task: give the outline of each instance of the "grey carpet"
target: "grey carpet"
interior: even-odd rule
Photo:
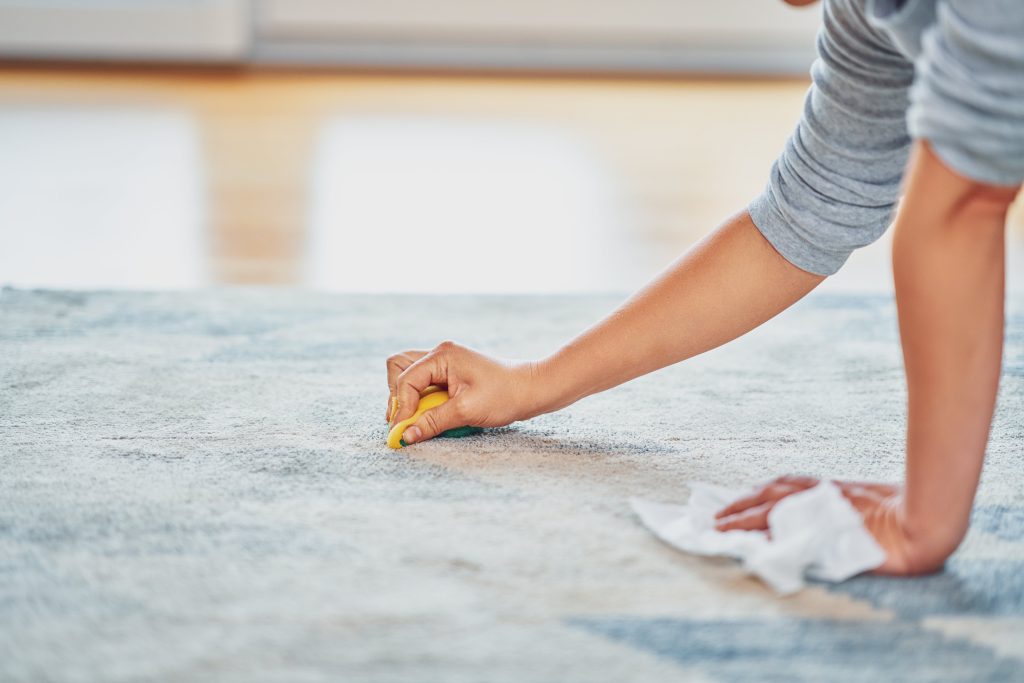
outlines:
[[[1024,310],[1012,306],[1001,400],[971,534],[943,574],[915,580],[863,577],[838,586],[816,585],[789,599],[777,598],[729,562],[684,557],[659,544],[635,521],[625,501],[636,494],[667,501],[685,501],[689,478],[744,485],[789,471],[894,481],[902,470],[903,383],[893,304],[887,297],[813,296],[760,330],[727,347],[542,418],[468,439],[439,441],[393,453],[384,446],[385,356],[450,337],[499,354],[528,358],[546,352],[616,303],[615,297],[344,297],[275,290],[219,291],[183,294],[29,292],[6,289],[0,296],[0,680],[7,681],[768,681],[1024,681]]]

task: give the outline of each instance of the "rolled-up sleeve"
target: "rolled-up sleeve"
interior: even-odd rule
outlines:
[[[912,137],[927,140],[943,162],[958,174],[983,183],[1013,186],[1024,182],[1024,0],[948,0],[938,3],[936,21],[923,33],[920,53],[915,61],[916,81],[911,91],[908,124]]]
[[[875,241],[888,227],[898,198],[910,142],[907,126],[908,93],[914,78],[914,67],[886,34],[866,21],[864,0],[828,0],[823,7],[823,24],[817,39],[818,58],[811,69],[812,85],[805,100],[803,116],[771,170],[767,188],[747,208],[756,227],[783,257],[805,271],[828,276],[838,270],[853,250]]]

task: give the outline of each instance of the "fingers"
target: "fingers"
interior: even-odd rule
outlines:
[[[452,342],[444,342],[433,350],[420,358],[399,374],[395,382],[395,393],[398,403],[397,410],[392,411],[390,422],[392,424],[410,417],[414,414],[418,405],[421,392],[432,384],[447,386],[449,361],[455,347]]]
[[[767,502],[774,502],[792,493],[814,487],[819,481],[811,477],[793,476],[782,476],[764,485],[752,494],[737,500],[721,510],[715,515],[716,519],[722,519]]]
[[[810,477],[792,476],[784,476],[766,484],[752,494],[739,499],[721,510],[715,516],[715,528],[719,531],[742,530],[768,530],[768,514],[779,501],[789,495],[815,486],[819,480]]]
[[[390,424],[397,397],[396,385],[398,377],[413,364],[428,353],[427,351],[417,350],[410,350],[389,357],[386,362],[387,374],[387,381],[389,389],[388,403],[386,413],[386,419]]]
[[[457,427],[464,426],[460,413],[458,399],[453,399],[423,413],[415,423],[406,429],[401,439],[407,444],[417,443],[432,438],[445,431]]]
[[[898,488],[891,485],[883,484],[876,485],[856,483],[837,482],[842,493],[858,512],[865,517],[895,495],[894,490],[898,492]]]
[[[758,505],[752,506],[716,522],[716,529],[720,531],[743,530],[751,531],[768,529],[768,514],[779,500],[772,500]]]
[[[818,484],[819,480],[811,477],[795,476],[785,476],[768,483],[760,488],[752,494],[739,499],[721,510],[715,516],[715,528],[719,531],[742,530],[768,530],[768,515],[777,503],[785,497],[810,488]],[[868,482],[846,482],[836,481],[835,483],[857,511],[866,519],[872,514],[877,512],[899,494],[900,488],[894,485]]]
[[[715,514],[715,519],[723,519],[757,506],[775,500],[775,492],[772,488],[772,484],[768,484],[757,490],[754,494],[738,499]]]

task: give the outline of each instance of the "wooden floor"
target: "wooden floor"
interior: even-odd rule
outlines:
[[[326,125],[344,120],[416,120],[529,124],[574,139],[607,172],[624,203],[630,234],[670,256],[694,241],[760,191],[770,165],[798,117],[807,83],[800,81],[591,79],[540,77],[382,75],[256,71],[188,71],[0,67],[0,111],[167,109],[185,115],[198,132],[204,224],[213,283],[302,283],[303,249],[309,229],[312,173]],[[395,186],[395,202],[402,202],[403,187]]]

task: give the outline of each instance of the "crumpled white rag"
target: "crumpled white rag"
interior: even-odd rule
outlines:
[[[642,521],[659,539],[680,550],[699,555],[732,557],[740,560],[745,570],[759,577],[778,593],[784,595],[799,591],[804,585],[804,577],[834,582],[839,582],[881,565],[886,554],[864,526],[860,515],[832,482],[823,482],[812,488],[791,495],[778,502],[769,513],[768,520],[771,538],[763,532],[737,530],[721,532],[714,529],[715,513],[748,492],[700,482],[691,482],[691,496],[686,505],[673,505],[633,499],[631,505]]]

